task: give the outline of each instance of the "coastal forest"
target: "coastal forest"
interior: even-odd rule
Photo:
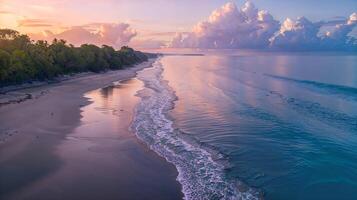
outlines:
[[[110,46],[104,45],[100,47],[92,44],[84,44],[77,48],[63,40],[54,39],[51,44],[44,40],[32,41],[28,35],[21,34],[15,30],[7,29],[0,29],[0,87],[17,84],[30,83],[33,81],[47,81],[64,75],[85,72],[100,72],[108,70],[113,70],[122,69],[128,66],[148,60],[148,57],[153,55],[142,53],[124,45],[119,51]]]

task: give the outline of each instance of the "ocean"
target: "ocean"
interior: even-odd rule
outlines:
[[[149,147],[169,162],[175,165],[179,173],[177,179],[181,184],[186,199],[263,199],[271,200],[346,199],[357,199],[357,55],[334,53],[275,53],[249,52],[247,53],[208,53],[204,55],[171,55],[160,57],[152,67],[139,72],[137,78],[143,82],[144,86],[136,95],[140,98],[131,128],[141,140],[145,142]]]

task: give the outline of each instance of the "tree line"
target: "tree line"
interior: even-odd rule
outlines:
[[[146,54],[128,47],[124,46],[119,50],[115,50],[113,47],[105,45],[101,47],[91,44],[84,44],[77,48],[63,40],[54,39],[51,44],[44,40],[32,41],[28,36],[11,29],[0,29],[0,87],[16,84],[27,83],[34,81],[46,81],[62,75],[84,72],[99,72],[107,70],[113,70],[122,69],[126,67],[140,62],[147,61],[149,56],[154,56],[151,54]]]

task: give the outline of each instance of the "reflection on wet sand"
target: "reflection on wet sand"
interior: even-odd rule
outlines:
[[[24,192],[24,197],[49,197],[46,199],[54,199],[51,197],[58,197],[58,199],[144,199],[148,198],[153,199],[161,198],[168,199],[179,199],[182,197],[179,183],[175,181],[177,175],[174,167],[169,164],[163,159],[152,152],[144,145],[139,142],[133,133],[128,130],[133,116],[134,107],[138,103],[138,99],[134,94],[143,87],[142,82],[136,79],[130,79],[125,81],[115,83],[105,88],[96,90],[89,92],[85,95],[93,103],[82,108],[82,112],[81,125],[76,128],[72,133],[67,135],[65,140],[58,147],[56,152],[63,162],[57,171],[34,184]],[[160,174],[156,173],[160,170]]]

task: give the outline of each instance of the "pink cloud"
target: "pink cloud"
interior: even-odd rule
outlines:
[[[193,28],[191,32],[185,33],[178,33],[173,38],[169,46],[175,48],[221,48],[230,49],[253,48],[281,50],[281,49],[294,51],[299,50],[341,50],[352,51],[357,49],[357,39],[351,35],[357,24],[357,13],[353,13],[347,20],[335,20],[332,22],[319,22],[315,23],[304,17],[300,17],[295,20],[288,18],[281,23],[273,18],[273,16],[264,10],[258,10],[251,2],[247,1],[240,9],[232,2],[226,4],[212,12],[208,19],[198,23]],[[327,26],[331,26],[332,23],[336,25],[321,36],[320,31]]]
[[[165,42],[161,41],[162,40],[148,39],[133,39],[129,44],[129,46],[140,49],[157,49],[165,46]]]
[[[175,36],[171,43],[171,47],[205,48],[257,48],[265,46],[269,43],[269,38],[278,30],[279,24],[267,11],[259,10],[250,2],[246,2],[242,8],[238,9],[234,3],[228,3],[217,9],[209,16],[208,20],[198,23],[193,29],[193,31],[187,34],[179,34]]]
[[[37,40],[44,40],[51,41],[55,38],[59,39],[63,39],[76,46],[83,44],[88,43],[99,45],[104,45],[102,44],[113,46],[119,48],[124,45],[128,44],[132,38],[136,36],[136,32],[130,28],[130,25],[125,23],[110,24],[108,23],[96,24],[88,24],[90,25],[72,27],[60,33],[56,34],[50,31],[45,31],[39,34],[29,34],[32,39]]]
[[[23,27],[49,27],[53,26],[53,24],[45,20],[39,19],[21,19],[23,20],[18,20],[18,26]]]

